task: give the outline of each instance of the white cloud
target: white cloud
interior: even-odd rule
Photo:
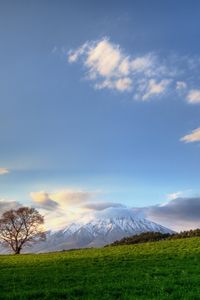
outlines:
[[[130,78],[126,77],[125,78],[121,78],[117,80],[116,79],[115,85],[116,89],[120,91],[123,91],[131,89],[132,84],[132,80]]]
[[[119,44],[112,43],[109,38],[105,37],[95,41],[88,41],[75,50],[70,50],[67,54],[69,63],[74,63],[81,62],[85,70],[84,78],[93,82],[93,86],[97,89],[109,89],[124,93],[129,92],[133,92],[133,99],[141,100],[153,99],[154,96],[159,97],[164,96],[168,90],[176,96],[184,96],[189,103],[200,103],[200,89],[190,89],[190,84],[194,84],[199,72],[200,62],[200,57],[194,57],[171,55],[170,54],[166,57],[160,54],[152,53],[141,54],[135,55],[135,48],[132,54],[126,54]]]
[[[92,203],[91,202],[86,204],[81,208],[91,210],[100,211],[104,210],[108,208],[120,208],[125,207],[122,204],[113,202],[109,202],[99,201],[100,202]]]
[[[177,81],[176,84],[176,90],[183,90],[187,88],[187,86],[186,82],[182,81]]]
[[[142,99],[145,100],[146,100],[155,95],[163,94],[166,90],[170,82],[170,80],[164,79],[159,82],[157,82],[153,79],[150,79],[148,83],[145,94],[144,94]]]
[[[9,170],[6,168],[0,168],[0,175],[3,175],[9,173]]]
[[[94,46],[89,48],[89,50],[87,54],[87,58],[85,64],[89,69],[90,71],[95,72],[99,75],[104,77],[109,77],[113,76],[115,71],[119,72],[118,71],[117,69],[123,56],[120,50],[119,46],[114,45],[110,43],[107,39],[103,39],[103,40],[99,42]]]
[[[167,201],[160,204],[159,207],[165,206],[169,204],[172,200],[175,200],[181,197],[183,197],[183,195],[187,194],[185,190],[185,192],[181,191],[179,191],[177,192],[171,193],[166,195]]]
[[[76,189],[67,189],[54,192],[46,192],[42,191],[38,192],[34,192],[30,194],[33,201],[32,203],[44,216],[47,229],[57,230],[62,228],[73,222],[78,223],[85,222],[95,218],[108,217],[114,217],[120,215],[138,217],[144,217],[165,226],[175,230],[187,230],[199,227],[200,221],[200,198],[197,196],[194,197],[190,196],[191,190],[178,191],[167,195],[168,202],[147,207],[129,208],[122,204],[117,202],[106,201],[99,199],[102,193],[98,192],[88,191]],[[0,199],[0,214],[10,209],[15,209],[23,205],[18,202],[13,200]]]
[[[143,71],[149,70],[153,67],[154,69],[154,62],[155,64],[153,57],[154,56],[148,55],[142,57],[138,57],[134,59],[130,62],[130,67],[132,71],[142,72]]]
[[[73,190],[65,189],[67,190],[63,190],[55,192],[45,192],[43,191],[30,193],[32,200],[33,205],[45,216],[45,223],[47,228],[55,230],[62,228],[73,222],[78,222],[78,223],[87,221],[97,216],[99,211],[103,213],[108,211],[108,209],[117,209],[118,212],[121,209],[125,209],[126,207],[120,203],[100,200],[101,192],[85,191],[73,189]]]
[[[170,200],[174,200],[182,196],[183,194],[183,192],[182,191],[178,191],[178,192],[171,193],[167,195],[167,199]]]
[[[63,227],[72,222],[76,222],[85,214],[90,210],[85,208],[87,203],[89,206],[90,201],[95,199],[97,193],[88,191],[66,189],[61,191],[51,192],[47,192],[43,191],[35,192],[30,193],[32,200],[33,205],[42,212],[45,217],[45,221],[47,228],[58,229]]]
[[[70,50],[68,53],[68,61],[69,63],[73,63],[76,62],[81,55],[84,54],[85,49],[86,49],[88,44],[86,43],[74,51]]]
[[[97,41],[88,42],[84,44],[76,50],[70,50],[68,53],[68,60],[71,64],[80,60],[86,69],[86,79],[94,81],[94,87],[98,89],[112,89],[117,91],[124,92],[135,90],[140,99],[146,99],[153,95],[157,95],[162,94],[167,87],[169,81],[164,77],[168,76],[168,71],[167,67],[159,62],[155,55],[149,54],[132,58],[124,53],[119,45],[112,43],[108,38],[104,38]],[[140,86],[141,79],[143,79],[148,87],[148,91],[145,93]]]
[[[37,206],[38,207],[43,208],[48,210],[52,210],[56,209],[59,205],[58,203],[50,198],[51,196],[47,193],[42,191],[40,192],[34,192],[30,194],[31,197],[33,201]]]
[[[184,196],[191,192],[190,190],[180,191],[173,193],[167,195],[168,202],[157,205],[149,206],[141,208],[129,208],[120,203],[100,200],[99,197],[102,193],[88,191],[76,190],[68,190],[53,192],[35,192],[31,194],[34,206],[45,216],[45,223],[48,229],[56,230],[64,227],[73,222],[76,223],[86,222],[94,218],[109,217],[113,217],[117,215],[140,217],[145,217],[164,226],[177,230],[188,230],[192,228],[197,228],[200,221],[200,198],[198,197]],[[0,201],[0,211],[6,208],[20,205],[16,202]]]
[[[115,80],[106,80],[99,84],[96,84],[95,87],[97,89],[102,89],[107,88],[117,90],[122,92],[126,90],[126,91],[131,90],[132,86],[132,80],[128,77],[124,77],[126,78],[122,78]]]
[[[129,74],[130,70],[130,63],[128,58],[127,57],[123,59],[119,65],[118,70],[119,68],[119,73],[120,73],[125,76],[127,76]]]
[[[94,194],[95,193],[82,191],[72,190],[62,190],[64,191],[59,191],[54,193],[50,193],[42,191],[38,192],[34,192],[30,193],[30,195],[34,203],[39,206],[46,209],[52,209],[60,207],[64,208],[77,206],[89,200]]]
[[[131,217],[135,219],[142,218],[144,217],[144,214],[139,212],[136,212],[132,209],[128,207],[124,206],[112,207],[113,206],[106,208],[102,210],[98,210],[94,211],[91,215],[92,218],[110,218],[121,217],[126,218]]]
[[[184,136],[180,139],[180,141],[188,143],[195,142],[196,142],[200,141],[200,128],[198,128],[194,130],[193,129],[192,133],[189,134]]]
[[[187,96],[187,98],[188,102],[193,104],[200,103],[200,90],[198,89],[192,89],[194,90],[190,90]]]

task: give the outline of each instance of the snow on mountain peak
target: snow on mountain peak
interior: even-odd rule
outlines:
[[[125,218],[133,218],[137,219],[140,218],[140,215],[136,213],[131,209],[124,207],[121,207],[117,208],[108,208],[104,210],[96,212],[94,216],[95,218],[100,219],[104,219]]]
[[[49,233],[46,241],[36,245],[32,250],[34,252],[44,252],[65,250],[74,248],[97,247],[103,246],[126,237],[144,232],[152,232],[150,231],[165,233],[172,233],[171,230],[160,225],[150,221],[139,215],[130,209],[120,207],[122,208],[109,208],[94,214],[92,218],[88,219],[83,222],[83,220],[79,223],[72,223],[61,230],[54,232]]]

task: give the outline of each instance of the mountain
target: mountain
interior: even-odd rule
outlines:
[[[173,231],[158,224],[150,221],[146,219],[135,215],[130,213],[129,215],[123,213],[114,215],[112,214],[105,215],[98,218],[96,217],[92,220],[81,224],[77,224],[73,223],[66,227],[61,230],[54,232],[48,232],[46,241],[35,245],[31,250],[31,252],[41,252],[58,251],[77,248],[100,247],[111,243],[124,237],[130,236],[144,232],[150,232],[173,233]]]
[[[121,240],[122,238],[131,236],[145,232],[175,233],[173,231],[158,224],[148,220],[141,216],[134,213],[130,210],[121,208],[123,209],[106,209],[103,213],[101,212],[97,213],[90,221],[79,223],[73,223],[57,231],[48,231],[46,241],[35,244],[29,248],[27,246],[22,252],[32,252],[36,253],[43,252],[59,251],[79,248],[100,247],[113,242],[117,240]],[[0,253],[8,253],[7,249],[0,249]]]

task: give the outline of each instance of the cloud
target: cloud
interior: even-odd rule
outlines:
[[[93,193],[81,191],[65,190],[64,191],[60,191],[55,193],[50,193],[42,191],[40,192],[34,192],[30,193],[30,195],[32,199],[34,204],[38,207],[45,208],[43,209],[50,210],[58,208],[62,208],[73,207],[81,204],[85,202],[91,198],[92,194]]]
[[[65,190],[56,193],[52,193],[51,196],[51,197],[61,205],[68,205],[75,206],[84,203],[89,200],[97,194],[94,192],[83,191],[71,190]]]
[[[110,218],[121,217],[125,218],[128,217],[132,217],[136,219],[143,217],[143,213],[136,212],[132,209],[128,207],[124,206],[120,206],[122,207],[110,207],[103,210],[98,211],[94,211],[92,218]]]
[[[73,189],[71,190],[67,189],[55,192],[47,192],[43,191],[30,193],[32,200],[33,206],[37,208],[45,217],[45,222],[47,227],[54,230],[62,228],[66,226],[71,223],[76,222],[80,223],[82,222],[86,222],[97,217],[96,213],[106,211],[109,209],[123,209],[126,207],[120,203],[99,200],[100,192],[86,191]]]
[[[93,81],[95,89],[110,89],[122,92],[129,92],[133,90],[135,95],[142,100],[147,99],[153,96],[157,96],[164,93],[168,86],[169,82],[169,78],[172,74],[165,64],[160,62],[157,56],[150,53],[141,56],[131,56],[124,53],[120,46],[120,45],[112,43],[109,39],[105,37],[100,40],[87,42],[77,49],[68,51],[68,63],[74,63],[80,61],[83,65],[86,71],[86,79]],[[140,87],[142,83],[143,88]]]
[[[192,192],[189,190],[176,192],[167,195],[167,201],[157,205],[133,208],[127,207],[121,203],[101,200],[98,198],[102,197],[102,193],[90,191],[75,190],[67,190],[69,189],[55,192],[37,192],[31,193],[32,200],[34,205],[45,217],[45,223],[48,229],[56,230],[63,228],[72,223],[84,223],[96,218],[113,217],[121,215],[126,216],[134,216],[134,218],[146,218],[152,221],[172,229],[176,231],[187,230],[194,228],[200,227],[200,197],[185,196]],[[14,201],[9,203],[0,202],[0,211],[9,207],[19,205],[18,203]]]
[[[130,90],[132,87],[132,80],[128,77],[124,77],[126,78],[121,78],[114,81],[109,80],[105,80],[105,81],[99,84],[96,84],[95,87],[97,89],[101,89],[108,88],[117,90],[122,92],[126,90]]]
[[[21,205],[20,203],[14,200],[10,200],[0,199],[0,215],[6,211],[12,209],[16,209],[20,207]]]
[[[140,212],[144,213],[146,217],[152,220],[177,231],[193,229],[200,228],[200,197],[181,197],[172,200],[165,204],[157,205],[146,207],[139,209],[134,209],[134,211]]]
[[[131,71],[142,72],[147,72],[151,71],[154,66],[155,63],[154,58],[152,55],[149,54],[142,57],[137,57],[134,59],[130,61],[130,69]]]
[[[82,208],[84,209],[84,208],[89,210],[93,210],[100,211],[104,210],[108,208],[121,208],[125,206],[119,203],[109,202],[99,202],[97,203],[89,203],[85,204]]]
[[[161,82],[157,82],[153,79],[150,79],[152,80],[149,80],[147,88],[145,93],[142,98],[144,100],[146,100],[151,97],[155,95],[163,94],[166,90],[170,82],[170,80],[166,80],[166,79],[159,81]]]
[[[79,63],[83,66],[84,74],[84,78],[92,82],[93,86],[96,90],[108,89],[120,93],[130,93],[133,99],[141,101],[151,100],[155,98],[159,98],[169,94],[180,98],[185,98],[188,103],[193,104],[200,104],[200,89],[192,89],[199,72],[200,60],[199,56],[182,56],[174,54],[163,57],[163,55],[155,52],[147,53],[142,55],[138,53],[136,47],[130,55],[126,53],[119,44],[113,43],[107,36],[97,40],[88,41],[76,49],[68,51],[67,56],[69,64]]]
[[[198,129],[193,130],[192,133],[189,134],[184,136],[179,140],[186,143],[196,142],[200,141],[200,128],[196,128]]]
[[[0,168],[0,175],[3,175],[9,173],[9,170],[6,168]]]
[[[118,67],[121,62],[123,58],[123,56],[120,50],[119,46],[114,45],[110,43],[107,39],[103,39],[103,40],[98,42],[95,46],[89,48],[85,65],[89,68],[90,72],[94,72],[98,74],[105,77],[109,77],[113,76],[115,71],[119,72]]]
[[[72,222],[79,222],[82,217],[89,211],[89,205],[88,208],[84,207],[90,201],[95,199],[97,193],[88,191],[66,189],[59,191],[54,192],[50,192],[42,191],[29,193],[32,200],[32,205],[38,209],[45,217],[45,221],[47,228],[55,230],[62,228],[66,226]]]
[[[31,197],[35,205],[36,203],[37,207],[43,208],[48,210],[52,210],[57,208],[59,205],[58,203],[50,198],[51,197],[48,193],[44,192],[40,191],[42,192],[34,192],[30,194]]]
[[[190,90],[187,96],[187,99],[189,103],[194,104],[200,103],[200,90],[198,89],[192,89],[194,90]]]
[[[167,199],[169,200],[173,200],[178,198],[182,196],[183,194],[183,192],[182,191],[178,191],[178,192],[171,193],[167,195]]]
[[[74,51],[70,50],[68,53],[68,61],[69,63],[73,63],[76,62],[81,55],[84,54],[85,49],[88,47],[88,44],[86,43]]]
[[[133,54],[128,54],[122,49],[120,45],[112,42],[107,36],[98,40],[88,41],[76,49],[67,52],[67,58],[69,63],[81,63],[85,71],[85,79],[90,80],[93,84],[94,88],[99,89],[110,89],[122,93],[128,92],[133,94],[133,99],[142,101],[164,96],[168,91],[178,97],[184,97],[190,103],[196,104],[200,103],[200,89],[191,89],[195,81],[198,76],[200,64],[200,58],[197,56],[180,56],[174,54],[163,57],[164,56],[155,52],[147,53],[142,55],[136,54],[137,49],[133,49]]]
[[[176,90],[183,90],[187,88],[187,86],[186,82],[182,81],[177,81],[176,84]]]
[[[119,44],[112,43],[108,37],[94,41],[88,41],[78,48],[68,52],[68,63],[81,62],[85,70],[85,78],[93,83],[94,88],[99,90],[104,89],[110,89],[121,93],[128,92],[133,93],[133,99],[141,101],[145,101],[160,97],[170,93],[177,97],[185,98],[188,103],[193,104],[200,104],[200,89],[191,89],[191,88],[199,74],[200,60],[199,56],[193,57],[172,55],[161,59],[161,55],[154,53],[147,53],[143,55],[127,54],[122,49]],[[200,140],[200,128],[197,128],[191,133],[180,139],[184,142],[196,142]]]

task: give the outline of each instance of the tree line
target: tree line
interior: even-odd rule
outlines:
[[[128,237],[123,238],[120,240],[118,240],[107,246],[109,246],[126,245],[144,243],[149,242],[154,242],[162,240],[181,239],[183,238],[200,237],[200,229],[197,229],[193,230],[183,231],[179,233],[175,233],[169,234],[171,233],[150,232],[146,232]]]

